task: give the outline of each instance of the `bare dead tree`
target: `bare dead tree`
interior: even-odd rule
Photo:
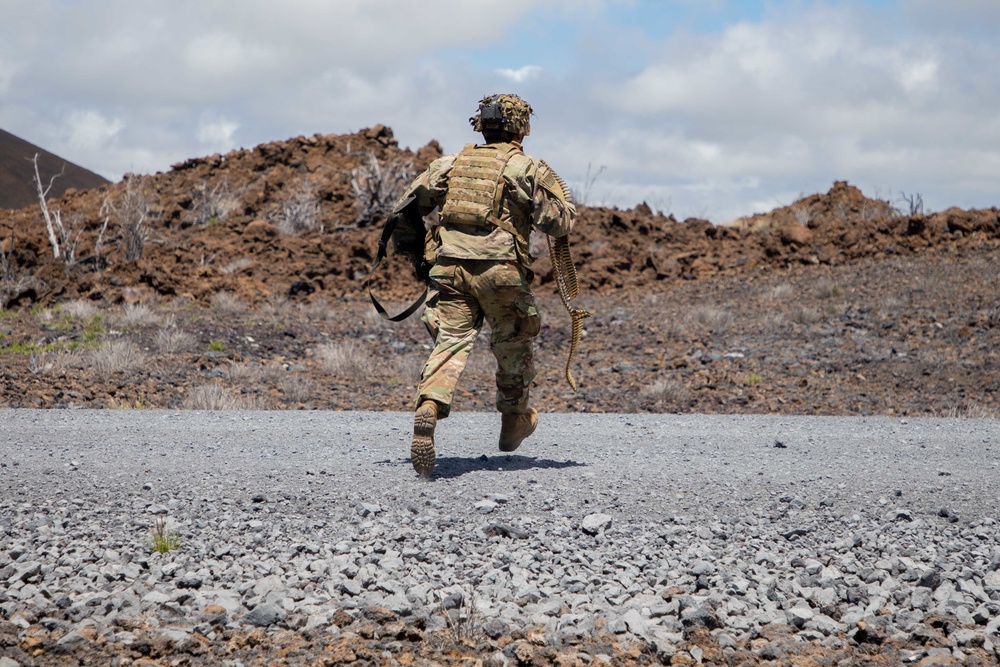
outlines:
[[[358,213],[355,219],[355,225],[361,227],[370,223],[378,216],[384,217],[390,213],[414,175],[413,167],[411,162],[400,160],[385,162],[380,161],[373,152],[369,151],[363,156],[361,164],[348,172],[350,183],[356,197],[355,204]]]
[[[104,241],[106,232],[110,222],[110,217],[105,211],[102,205],[102,213],[104,219],[94,243],[94,249],[93,258],[95,271],[100,271],[105,267],[104,248]]]
[[[242,199],[246,188],[231,190],[227,180],[223,179],[213,187],[209,187],[206,183],[201,183],[196,189],[188,215],[194,225],[204,225],[223,221],[232,213],[240,209]]]
[[[133,261],[140,259],[149,236],[149,223],[154,219],[150,203],[151,197],[146,179],[134,174],[127,174],[123,180],[123,187],[119,188],[117,197],[106,196],[100,214],[114,220],[119,232],[118,241],[124,260]]]
[[[303,179],[287,192],[280,202],[279,209],[272,213],[270,217],[281,234],[288,235],[296,235],[305,231],[316,229],[323,232],[323,226],[320,220],[320,213],[317,194],[314,187],[307,181]]]
[[[908,212],[910,216],[917,216],[924,215],[924,204],[922,194],[916,193],[908,194],[904,192],[900,192],[900,198],[908,207]]]
[[[34,170],[34,180],[36,184],[41,211],[45,222],[50,242],[55,258],[61,257],[60,237],[65,235],[60,210],[49,211],[46,199],[56,178],[65,174],[65,165],[60,173],[53,176],[45,188],[42,184],[38,162],[39,155],[37,152],[32,159]]]

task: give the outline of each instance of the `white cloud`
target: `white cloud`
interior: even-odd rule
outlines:
[[[621,81],[603,81],[594,85],[595,98],[620,129],[589,143],[609,164],[608,176],[625,184],[642,180],[675,184],[673,203],[693,212],[715,208],[727,216],[774,199],[773,193],[825,190],[837,178],[872,187],[892,181],[900,187],[942,194],[924,198],[944,206],[949,195],[969,205],[987,205],[995,195],[983,186],[983,165],[1000,161],[1000,144],[994,110],[1000,102],[1000,86],[979,74],[1000,57],[998,46],[940,39],[929,33],[889,30],[880,18],[849,8],[820,7],[804,11],[770,15],[764,22],[733,24],[719,33],[665,40],[658,55],[641,70]],[[685,185],[690,179],[711,186],[701,194]]]
[[[95,111],[72,111],[65,120],[66,136],[65,142],[71,149],[85,151],[105,149],[111,141],[115,139],[123,128],[123,123],[115,118],[108,118]]]
[[[402,145],[417,148],[435,137],[448,151],[476,138],[466,122],[482,95],[514,86],[536,108],[527,148],[546,158],[571,184],[585,181],[587,165],[608,167],[594,186],[594,202],[627,206],[641,200],[667,202],[675,213],[735,217],[794,193],[826,190],[836,178],[863,186],[921,191],[930,206],[996,204],[996,174],[1000,172],[1000,76],[1000,46],[982,33],[1000,18],[999,3],[971,0],[942,3],[920,0],[901,4],[895,15],[865,8],[864,4],[777,1],[760,22],[741,21],[709,33],[643,31],[635,26],[616,28],[608,13],[631,11],[635,0],[511,0],[499,11],[487,0],[343,0],[338,2],[245,0],[237,8],[226,0],[180,0],[160,4],[123,0],[0,0],[4,20],[0,26],[0,126],[113,179],[126,171],[162,169],[189,157],[315,132],[349,132],[381,122],[392,127]],[[484,55],[509,45],[517,31],[539,16],[562,21],[563,40],[540,39],[529,53],[531,65],[501,68]],[[684,0],[690,11],[723,12],[727,3]]]
[[[535,65],[527,65],[518,69],[502,68],[496,70],[497,74],[510,81],[519,84],[538,77],[542,71],[542,67]]]
[[[224,119],[202,119],[199,123],[196,134],[197,139],[205,148],[221,152],[229,150],[235,147],[234,136],[239,127],[239,123]]]

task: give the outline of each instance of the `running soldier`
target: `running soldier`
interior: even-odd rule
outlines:
[[[540,317],[530,285],[535,275],[530,271],[529,236],[533,228],[556,238],[570,234],[577,212],[556,174],[545,163],[522,152],[522,139],[530,133],[531,106],[514,94],[485,96],[469,123],[483,135],[484,144],[467,144],[461,152],[440,158],[411,183],[393,214],[403,219],[428,221],[428,230],[423,240],[423,260],[429,268],[431,292],[422,319],[435,344],[422,372],[416,396],[411,460],[416,473],[430,477],[435,467],[434,435],[437,421],[449,415],[457,383],[485,320],[491,328],[490,348],[496,359],[496,406],[501,415],[499,450],[511,453],[536,430],[538,412],[529,406],[529,387],[536,374],[533,359],[533,339],[540,331]]]

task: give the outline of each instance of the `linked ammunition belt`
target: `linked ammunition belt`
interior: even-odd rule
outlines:
[[[576,391],[578,387],[571,371],[572,358],[579,344],[582,333],[583,320],[591,315],[587,310],[574,308],[571,303],[578,295],[579,289],[577,273],[571,255],[568,237],[555,238],[547,236],[551,265],[562,303],[571,317],[571,337],[565,370],[565,378],[572,389]],[[553,169],[552,172],[563,192],[565,201],[572,203],[570,190],[564,180]]]

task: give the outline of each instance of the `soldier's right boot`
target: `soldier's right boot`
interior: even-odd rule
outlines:
[[[538,421],[538,412],[532,407],[527,413],[506,413],[502,415],[502,422],[499,443],[499,449],[504,452],[511,452],[516,450],[523,441],[535,431]]]
[[[428,477],[434,472],[435,464],[434,433],[438,416],[438,403],[432,400],[424,400],[416,410],[414,416],[414,429],[411,447],[411,462],[414,469],[421,476]]]

